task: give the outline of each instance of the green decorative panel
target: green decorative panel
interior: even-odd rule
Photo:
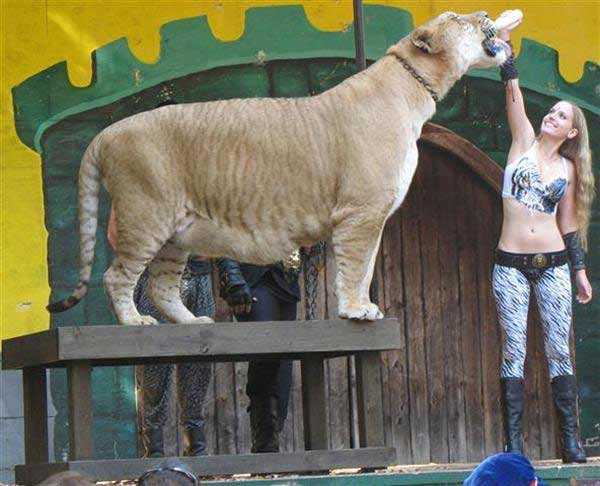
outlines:
[[[21,141],[41,154],[48,250],[52,302],[69,295],[78,280],[77,174],[82,154],[93,137],[103,128],[123,118],[155,107],[168,97],[183,102],[262,96],[303,96],[324,92],[355,72],[353,29],[337,32],[321,32],[309,25],[301,6],[256,8],[247,12],[244,36],[234,42],[221,42],[212,36],[205,17],[177,20],[161,27],[161,57],[155,65],[138,61],[129,50],[125,39],[119,39],[93,52],[94,75],[90,87],[74,88],[68,80],[65,62],[57,64],[28,79],[13,89],[16,128]],[[487,152],[500,166],[505,163],[510,137],[503,106],[503,89],[495,69],[470,73],[454,87],[440,105],[433,121],[449,128]],[[537,125],[548,108],[558,99],[568,98],[586,109],[593,149],[600,154],[600,72],[595,64],[588,63],[581,81],[569,85],[558,73],[556,51],[525,39],[517,62],[531,120]],[[131,368],[104,368],[94,372],[95,414],[95,433],[98,458],[131,457],[136,456],[135,407],[133,376]],[[600,383],[597,356],[600,351],[598,330],[599,297],[588,307],[576,305],[577,366],[581,385],[583,438],[599,437],[600,409]],[[101,194],[96,252],[89,295],[82,304],[65,313],[52,316],[51,326],[115,323],[102,288],[102,275],[112,257],[105,237],[109,206],[107,194]],[[369,4],[365,6],[366,56],[371,61],[383,55],[387,47],[412,30],[411,15],[399,9]],[[55,423],[55,444],[58,460],[68,448],[66,429],[66,383],[63,371],[51,371],[51,390],[58,413]],[[596,293],[600,295],[600,221],[597,202],[591,236],[590,268]],[[361,475],[353,484],[444,484],[420,482],[398,482],[364,483]],[[339,479],[309,479],[301,484],[332,484]]]

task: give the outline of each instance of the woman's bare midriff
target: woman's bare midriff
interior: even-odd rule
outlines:
[[[563,250],[565,246],[557,223],[555,214],[549,214],[538,211],[531,211],[521,203],[513,199],[503,198],[503,223],[498,249],[513,253],[534,253],[553,252]]]

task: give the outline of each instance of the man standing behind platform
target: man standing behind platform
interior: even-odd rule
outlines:
[[[242,264],[230,259],[219,259],[218,264],[221,286],[221,296],[226,300],[238,321],[246,322],[259,321],[288,321],[295,320],[297,315],[297,304],[300,299],[298,280],[300,264],[300,253],[298,249],[285,262],[264,266]],[[292,360],[270,359],[268,360],[254,360],[249,363],[246,392],[250,400],[250,413],[252,453],[279,452],[279,434],[283,427],[287,413],[292,376]]]

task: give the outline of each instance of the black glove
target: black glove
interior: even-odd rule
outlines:
[[[240,265],[237,261],[225,258],[221,258],[216,262],[219,270],[220,286],[220,296],[225,300],[235,313],[250,313],[252,302],[252,295],[249,287],[241,272]]]
[[[586,268],[585,263],[585,253],[582,247],[581,240],[578,232],[573,232],[563,235],[563,239],[565,243],[566,248],[568,252],[571,267],[574,272]]]
[[[518,72],[514,64],[514,56],[512,43],[508,40],[507,43],[511,48],[511,53],[506,62],[500,66],[500,72],[501,80],[505,83],[512,79],[518,78]]]

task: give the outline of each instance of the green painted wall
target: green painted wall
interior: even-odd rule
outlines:
[[[309,25],[301,8],[287,7],[248,11],[246,31],[238,41],[223,43],[212,37],[204,17],[176,21],[164,26],[161,32],[161,60],[155,65],[143,64],[133,57],[123,39],[95,51],[95,80],[89,88],[75,89],[68,81],[65,65],[61,63],[29,79],[14,89],[15,119],[19,136],[23,142],[41,153],[46,227],[48,231],[49,277],[53,301],[66,296],[76,284],[78,255],[76,182],[80,159],[88,143],[98,131],[119,119],[154,107],[168,95],[182,102],[253,96],[302,96],[320,92],[333,86],[354,72],[353,32],[320,32]],[[503,166],[510,141],[504,110],[503,91],[495,72],[480,70],[459,82],[440,105],[433,121],[449,128],[474,143]],[[531,42],[524,42],[518,64],[522,70],[521,83],[525,87],[528,112],[536,125],[551,104],[562,97],[571,98],[586,110],[594,152],[600,153],[600,111],[596,89],[600,76],[596,65],[588,64],[583,78],[578,83],[568,84],[558,75],[555,51]],[[103,368],[95,370],[93,376],[96,449],[99,457],[135,457],[135,415],[133,377],[131,368]],[[581,387],[583,437],[593,441],[600,421],[600,366],[594,358],[600,350],[600,336],[597,331],[600,303],[598,297],[591,306],[576,306],[577,364]],[[103,193],[100,208],[100,223],[90,293],[83,303],[66,313],[52,316],[51,326],[99,324],[114,324],[101,283],[101,276],[112,257],[105,238],[108,209],[108,198]],[[380,57],[388,46],[410,31],[412,23],[409,15],[400,10],[377,6],[366,6],[367,56],[372,59]],[[55,423],[55,448],[58,460],[68,450],[66,428],[66,384],[64,371],[53,371],[51,381],[52,394],[58,413]],[[590,270],[595,291],[600,293],[600,254],[592,252]],[[599,206],[596,202],[591,230],[591,249],[600,247]]]

